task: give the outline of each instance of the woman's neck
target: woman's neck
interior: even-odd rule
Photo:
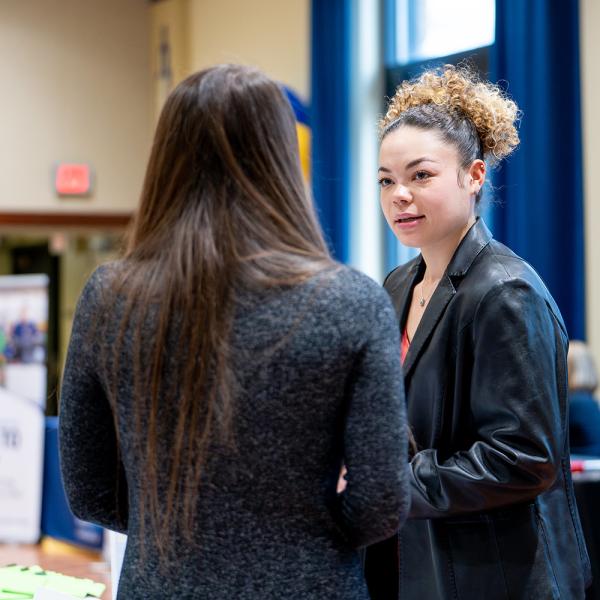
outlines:
[[[428,282],[436,282],[441,279],[457,248],[464,237],[475,222],[477,217],[473,216],[461,230],[441,240],[436,244],[421,248],[421,252],[426,265],[426,270],[423,279]]]

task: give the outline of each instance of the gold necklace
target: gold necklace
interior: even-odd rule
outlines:
[[[420,298],[419,299],[419,306],[424,307],[427,302],[429,298],[430,297],[425,298],[423,294],[424,286],[424,278],[421,282],[421,287],[419,291]],[[434,288],[435,290],[435,285]]]
[[[421,284],[421,287],[419,293],[420,294],[419,305],[422,307],[424,307],[426,300],[423,295],[423,291],[424,283],[423,281]]]

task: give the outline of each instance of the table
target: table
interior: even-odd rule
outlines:
[[[110,570],[108,565],[99,554],[77,549],[58,542],[34,545],[0,544],[0,565],[4,565],[14,563],[26,566],[39,565],[45,569],[62,573],[71,576],[88,578],[106,584],[107,588],[101,598],[103,600],[111,600],[110,577]]]
[[[583,531],[592,567],[592,572],[594,580],[586,595],[586,600],[600,600],[600,472],[596,471],[573,473],[573,483]]]

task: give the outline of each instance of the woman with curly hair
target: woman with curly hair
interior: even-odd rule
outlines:
[[[510,154],[519,141],[515,124],[520,111],[495,85],[481,81],[468,69],[448,66],[427,72],[398,88],[380,125],[381,138],[379,176],[381,206],[388,224],[402,244],[421,249],[418,257],[392,271],[384,282],[399,316],[408,417],[416,443],[409,469],[412,505],[407,523],[398,536],[368,548],[365,567],[373,598],[491,600],[517,599],[582,598],[589,579],[589,562],[583,539],[570,476],[567,431],[567,334],[560,312],[545,286],[531,266],[493,238],[477,211],[488,168]]]

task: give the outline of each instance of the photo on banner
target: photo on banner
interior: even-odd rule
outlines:
[[[36,542],[40,534],[43,462],[44,420],[47,380],[48,281],[48,277],[44,275],[18,275],[14,276],[0,276],[0,541],[21,542]]]

